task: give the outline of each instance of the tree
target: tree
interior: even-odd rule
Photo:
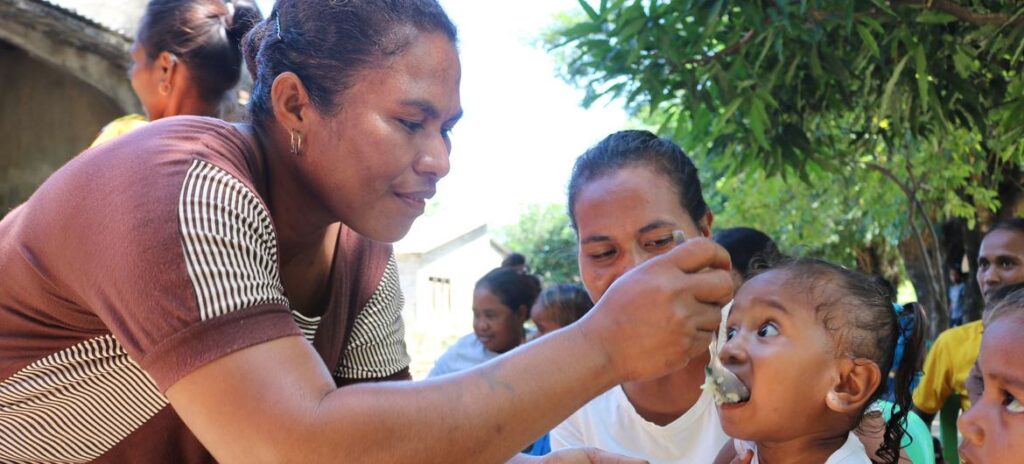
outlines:
[[[507,227],[502,232],[504,245],[511,250],[525,255],[530,271],[541,277],[545,284],[566,283],[576,283],[580,281],[577,263],[577,242],[575,233],[570,226],[567,214],[563,205],[553,204],[549,205],[530,205],[517,223]]]
[[[948,219],[962,219],[967,252],[974,262],[981,229],[996,217],[1013,215],[1021,198],[1019,166],[1024,157],[1024,80],[1021,76],[1024,48],[1024,6],[1015,1],[972,1],[965,5],[946,0],[796,1],[602,0],[596,5],[580,0],[583,12],[555,28],[546,42],[563,57],[566,78],[585,89],[587,106],[603,96],[622,99],[629,110],[674,138],[718,178],[759,179],[756,186],[732,183],[731,202],[741,204],[765,197],[760,189],[801,191],[832,206],[821,211],[838,219],[831,229],[838,236],[848,236],[846,261],[855,260],[858,246],[900,258],[922,302],[933,311],[932,334],[948,321],[943,263],[947,262],[940,224]],[[770,208],[794,214],[791,203]],[[816,221],[808,220],[794,226],[813,226]]]

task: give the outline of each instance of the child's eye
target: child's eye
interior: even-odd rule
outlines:
[[[758,336],[763,337],[773,337],[779,335],[779,331],[775,323],[769,322],[761,326],[758,331]]]
[[[1015,413],[1019,413],[1024,412],[1024,405],[1017,399],[1011,394],[1007,392],[1004,399],[1003,404],[1005,408],[1008,412]]]
[[[733,327],[729,327],[727,330],[726,335],[726,340],[731,340],[736,334],[737,330]]]

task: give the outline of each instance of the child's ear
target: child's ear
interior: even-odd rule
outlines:
[[[837,370],[838,377],[833,386],[826,396],[826,404],[831,410],[841,413],[856,413],[861,411],[881,382],[881,373],[877,364],[872,361],[860,358],[861,359],[845,359],[840,361]]]

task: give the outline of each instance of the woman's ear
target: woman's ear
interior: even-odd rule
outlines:
[[[165,82],[169,85],[171,85],[178,70],[179,61],[175,55],[166,51],[161,51],[154,62],[158,67],[159,75],[161,84]]]
[[[699,229],[702,236],[709,238],[711,237],[711,229],[714,218],[713,214],[709,209],[697,224]]]
[[[271,96],[272,110],[275,118],[286,130],[296,130],[305,135],[305,123],[308,119],[308,113],[311,109],[311,102],[308,92],[298,76],[292,72],[284,72],[276,77],[271,88]]]
[[[837,370],[838,377],[832,388],[826,395],[826,404],[829,409],[841,413],[860,413],[880,384],[881,380],[881,370],[875,362],[861,358],[857,359],[844,359],[840,361]]]

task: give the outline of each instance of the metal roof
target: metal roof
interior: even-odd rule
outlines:
[[[120,34],[130,39],[134,38],[138,24],[144,12],[147,1],[143,0],[36,0],[42,3],[51,5],[80,18],[109,30]]]

